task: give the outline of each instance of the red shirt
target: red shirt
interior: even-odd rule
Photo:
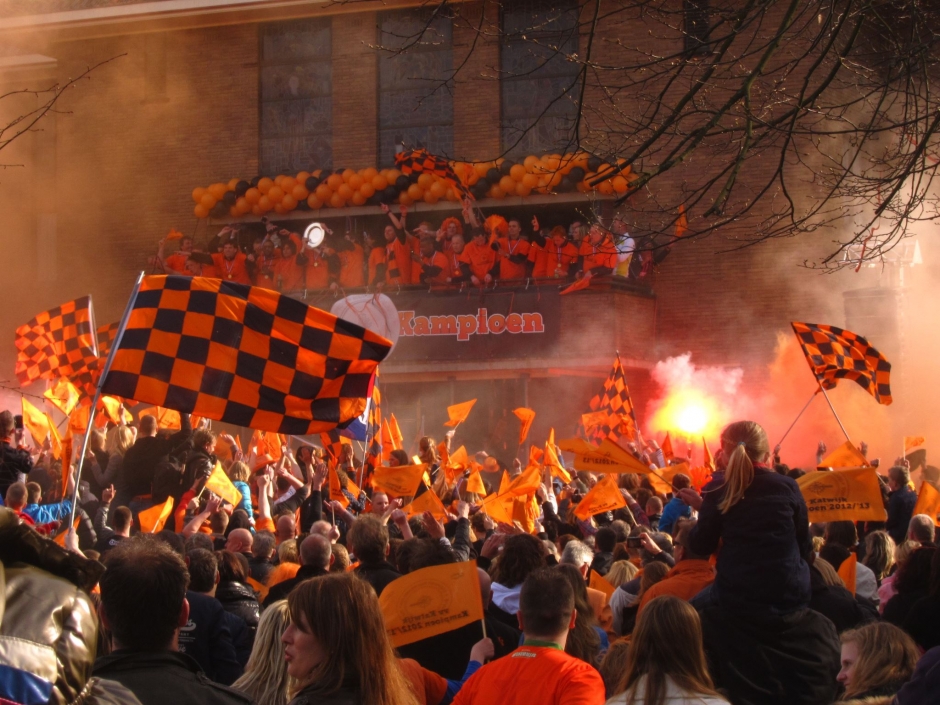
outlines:
[[[504,657],[483,666],[466,682],[453,700],[453,705],[544,705],[602,705],[606,702],[605,688],[602,678],[595,668],[555,647],[530,644],[520,647]]]
[[[496,262],[497,256],[496,252],[487,244],[479,245],[473,242],[469,242],[465,247],[462,253],[459,257],[459,261],[469,265],[472,274],[482,281],[493,268]]]
[[[525,262],[517,263],[511,261],[510,257],[515,256],[522,256],[527,259],[531,245],[526,241],[520,238],[514,240],[507,237],[498,238],[500,267],[499,274],[499,278],[503,280],[518,279],[524,279],[526,275],[526,269]]]
[[[237,252],[232,260],[225,259],[224,255],[220,253],[213,253],[211,256],[219,278],[236,283],[249,285],[252,283],[246,265],[247,259],[245,254],[241,252]]]
[[[191,274],[186,270],[186,264],[190,253],[186,252],[178,251],[177,252],[165,258],[164,262],[165,268],[171,270],[173,273],[187,275]]]

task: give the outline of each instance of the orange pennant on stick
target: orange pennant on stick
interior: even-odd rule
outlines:
[[[465,491],[481,495],[486,495],[486,489],[481,476],[479,472],[473,472],[469,477],[465,486]]]
[[[541,468],[536,465],[530,465],[523,472],[512,481],[508,489],[508,494],[515,497],[527,495],[535,493],[541,486]]]
[[[933,520],[936,526],[940,526],[940,522],[937,517],[940,512],[940,491],[933,485],[930,482],[924,481],[920,488],[915,506],[912,515],[924,514],[930,516]]]
[[[206,489],[214,493],[233,506],[237,506],[243,498],[241,492],[235,487],[222,468],[221,464],[217,462],[210,476],[205,485]]]
[[[163,429],[172,429],[177,430],[181,428],[181,418],[179,412],[174,410],[161,407],[152,406],[141,410],[138,414],[139,419],[149,415],[154,417],[157,423],[158,428]]]
[[[704,460],[703,465],[708,468],[713,472],[714,472],[716,466],[715,465],[714,459],[705,439],[704,436],[702,437]]]
[[[587,289],[591,283],[592,277],[588,276],[584,276],[567,287],[560,291],[560,295],[566,295],[581,290]]]
[[[54,386],[44,392],[43,396],[66,416],[70,414],[80,400],[80,393],[76,386],[69,380],[65,378],[60,378]]]
[[[668,431],[667,431],[661,447],[663,454],[664,458],[667,462],[675,457],[674,454],[670,435]]]
[[[620,508],[626,506],[626,502],[619,490],[616,480],[612,475],[605,475],[597,483],[584,497],[575,509],[575,514],[579,519],[586,520],[595,515]]]
[[[922,436],[905,436],[903,440],[904,448],[904,454],[907,455],[910,451],[923,445],[926,439]]]
[[[535,412],[530,409],[522,407],[514,410],[513,412],[520,420],[521,424],[520,428],[519,445],[522,445],[525,441],[532,423],[535,417]]]
[[[819,463],[819,468],[852,468],[865,467],[870,465],[865,457],[850,441],[847,441],[837,448]]]
[[[589,583],[588,587],[603,592],[608,599],[609,599],[616,589],[613,585],[597,572],[593,570],[590,571]]]
[[[394,449],[402,449],[404,438],[396,418],[394,414],[392,413],[389,418],[389,427],[394,445]]]
[[[382,591],[379,601],[389,638],[394,647],[399,647],[459,628],[483,619],[484,614],[475,560],[419,569],[395,580]]]
[[[416,495],[424,474],[428,468],[427,463],[418,465],[398,466],[394,467],[380,466],[374,472],[372,479],[374,489],[383,491],[395,497],[411,496]]]
[[[138,515],[142,533],[155,533],[161,531],[172,511],[174,501],[173,497],[168,497],[166,501],[161,505],[156,505],[146,510],[140,512]]]
[[[508,472],[504,470],[501,477],[500,484],[498,490],[498,494],[501,495],[508,489],[511,483],[509,477]]]
[[[42,446],[50,433],[48,420],[46,415],[23,397],[21,399],[23,425],[30,432],[37,446]]]
[[[449,419],[444,425],[450,427],[455,427],[466,420],[477,399],[473,399],[469,401],[447,407],[447,411]]]
[[[826,471],[819,471],[806,474],[797,481],[807,506],[810,523],[837,521],[885,521],[887,516],[882,499],[880,485],[874,468],[864,467]]]
[[[434,517],[440,521],[446,521],[446,510],[438,496],[425,482],[421,482],[415,495],[411,503],[402,509],[409,518],[416,515],[426,512],[430,512]]]
[[[839,576],[843,581],[847,590],[854,596],[856,594],[857,574],[857,556],[853,551],[841,564],[837,572]]]
[[[492,518],[493,520],[511,525],[513,524],[513,517],[514,497],[508,493],[504,495],[500,492],[491,494],[486,497],[480,502],[481,510]]]

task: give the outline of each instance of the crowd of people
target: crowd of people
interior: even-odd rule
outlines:
[[[450,216],[437,225],[425,220],[410,228],[407,222],[407,207],[401,206],[397,215],[384,206],[390,220],[381,237],[365,232],[328,233],[322,242],[313,246],[297,233],[265,220],[265,235],[241,234],[236,226],[225,226],[209,243],[205,251],[195,250],[192,236],[181,236],[176,251],[167,254],[167,240],[161,241],[152,265],[155,271],[190,276],[205,276],[287,292],[327,289],[351,289],[417,285],[433,288],[492,287],[498,282],[513,285],[530,280],[572,281],[586,277],[611,275],[637,278],[646,276],[659,252],[643,251],[634,258],[636,244],[623,220],[615,215],[609,227],[577,221],[543,228],[535,216],[525,225],[519,219],[493,215],[480,222],[473,210],[465,209],[463,221]]]
[[[497,523],[480,507],[481,493],[468,491],[468,472],[447,473],[440,454],[452,440],[421,439],[416,451],[446,514],[405,513],[412,499],[369,488],[353,445],[335,451],[312,446],[252,447],[181,416],[180,430],[159,429],[152,415],[131,424],[92,430],[75,506],[59,493],[65,474],[47,450],[30,449],[7,411],[0,413],[0,556],[1,564],[0,644],[31,644],[0,650],[0,667],[25,675],[0,679],[0,701],[17,703],[62,702],[338,705],[641,704],[827,705],[838,702],[927,705],[940,697],[940,554],[935,543],[935,517],[915,514],[910,467],[898,461],[883,479],[887,521],[811,524],[796,479],[804,471],[783,465],[759,424],[744,420],[724,428],[712,478],[698,488],[680,471],[666,493],[642,473],[615,476],[625,507],[584,518],[576,510],[600,477],[570,469],[570,482],[545,468],[536,495],[540,507],[531,533],[519,522]],[[379,598],[389,585],[414,571],[474,559],[485,613],[482,620],[395,648],[388,637]],[[161,531],[140,532],[140,513],[170,499],[174,508]],[[242,498],[232,505],[205,487],[218,463]],[[498,463],[479,456],[488,493],[504,481]],[[384,462],[391,467],[414,463],[404,450],[392,450]],[[854,583],[847,586],[839,571],[845,561],[857,561]],[[509,481],[524,471],[518,460],[504,470]],[[940,471],[927,465],[922,480],[938,483]],[[46,537],[59,534],[64,548]]]

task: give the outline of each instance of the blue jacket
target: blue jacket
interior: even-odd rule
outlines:
[[[54,504],[29,504],[24,507],[23,513],[31,517],[37,525],[46,524],[67,518],[71,512],[71,504],[70,500],[63,500]]]
[[[795,481],[766,467],[755,466],[753,480],[740,501],[723,515],[717,506],[724,495],[724,473],[716,473],[715,478],[703,488],[704,501],[699,513],[699,519],[690,536],[692,552],[708,556],[718,550],[715,589],[720,604],[736,610],[746,607],[778,614],[785,614],[807,606],[811,596],[809,567],[804,559],[812,549],[806,504]]]
[[[679,518],[691,516],[691,507],[677,497],[674,497],[665,505],[658,523],[658,531],[672,534],[674,530],[674,525]]]
[[[217,599],[187,590],[186,597],[190,607],[189,622],[181,628],[179,636],[179,651],[195,659],[205,673],[211,680],[224,685],[229,685],[242,675],[242,667],[238,662],[235,648],[222,605]]]
[[[909,525],[917,499],[917,493],[907,487],[903,487],[890,493],[888,501],[885,529],[898,546],[903,543],[908,533]]]
[[[236,509],[241,509],[245,511],[249,518],[253,518],[253,509],[251,501],[251,495],[249,485],[242,481],[237,481],[233,483],[234,487],[238,490],[242,496],[242,499],[237,506]]]

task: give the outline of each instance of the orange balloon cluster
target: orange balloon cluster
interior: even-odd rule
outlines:
[[[198,219],[227,213],[234,218],[250,214],[258,216],[270,213],[285,214],[299,208],[313,210],[381,203],[397,203],[408,205],[418,202],[433,204],[443,200],[455,202],[460,200],[459,192],[445,179],[429,173],[405,176],[397,169],[378,169],[371,167],[359,170],[316,171],[256,179],[251,182],[236,179],[193,189],[194,213]],[[544,194],[577,190],[583,193],[594,191],[604,195],[625,194],[636,177],[622,160],[614,166],[586,153],[527,156],[521,163],[503,159],[487,162],[450,162],[455,172],[478,199],[489,198],[500,199],[509,196],[527,197],[533,193]],[[602,181],[592,185],[594,178],[605,177]]]

